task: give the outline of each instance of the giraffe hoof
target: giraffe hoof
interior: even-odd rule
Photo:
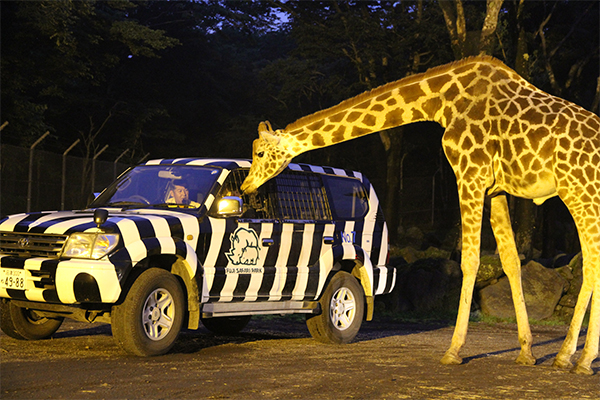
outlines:
[[[591,367],[587,366],[583,366],[579,364],[576,363],[574,367],[569,372],[581,375],[593,375],[594,373],[593,369]]]
[[[448,365],[457,365],[462,364],[462,358],[455,354],[448,351],[449,352],[446,352],[442,359],[440,361],[441,364]]]
[[[535,365],[536,363],[536,359],[530,354],[525,354],[527,355],[520,354],[515,361],[517,364],[524,365]]]
[[[560,369],[569,369],[573,367],[573,365],[570,361],[562,359],[559,359],[558,357],[554,360],[553,365],[553,367]]]

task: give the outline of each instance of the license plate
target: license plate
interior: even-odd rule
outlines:
[[[26,274],[25,270],[19,269],[0,269],[0,288],[7,289],[18,289],[25,290],[25,280]]]

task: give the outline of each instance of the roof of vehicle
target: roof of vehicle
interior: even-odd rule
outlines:
[[[226,169],[247,168],[251,167],[251,160],[245,159],[223,158],[177,158],[173,159],[154,159],[141,164],[142,165],[185,165],[212,166]],[[363,175],[359,172],[345,169],[322,166],[318,166],[301,163],[290,163],[286,169],[296,171],[306,171],[352,177],[363,179]]]

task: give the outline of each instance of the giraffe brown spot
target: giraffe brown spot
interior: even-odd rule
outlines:
[[[531,166],[531,169],[535,171],[540,171],[542,169],[542,165],[538,158],[535,158]]]
[[[491,77],[492,82],[499,82],[507,79],[508,77],[508,75],[503,71],[498,69],[497,68]]]
[[[512,92],[517,93],[517,92],[520,87],[519,83],[514,80],[512,80],[508,82],[507,86],[509,87]]]
[[[451,106],[446,106],[443,112],[445,123],[444,121],[444,126],[448,126],[452,120],[453,118],[453,111]]]
[[[487,93],[488,89],[488,86],[489,82],[485,79],[478,79],[475,83],[468,86],[465,90],[469,95],[477,97]]]
[[[479,166],[481,166],[488,165],[490,161],[489,157],[483,149],[477,149],[472,152],[470,156],[473,163]]]
[[[367,109],[369,108],[371,104],[371,100],[370,100],[363,102],[355,106],[354,107],[354,108],[359,109]]]
[[[422,112],[419,110],[415,108],[413,108],[412,111],[412,122],[424,120],[425,118]]]
[[[464,150],[468,150],[469,149],[473,146],[473,143],[470,138],[471,137],[465,136],[462,142],[461,148]]]
[[[304,132],[304,133],[298,136],[297,139],[301,141],[303,141],[307,139],[309,135],[309,133],[308,132]]]
[[[527,173],[524,177],[524,183],[527,185],[534,185],[537,180],[537,175],[533,173]]]
[[[351,135],[353,137],[358,137],[372,132],[372,130],[367,129],[356,126],[354,126],[352,130]]]
[[[328,116],[329,121],[333,123],[338,123],[342,121],[346,115],[346,112],[341,112],[329,117]]]
[[[440,91],[444,85],[452,80],[452,78],[450,75],[446,74],[447,75],[441,75],[437,76],[427,79],[427,83],[429,87],[432,92],[436,93],[440,92]]]
[[[325,143],[322,136],[320,134],[316,133],[315,132],[312,136],[312,142],[313,146],[318,147],[322,147],[326,144]]]
[[[466,75],[458,77],[457,79],[460,83],[463,88],[467,88],[477,76],[477,72],[471,72]]]
[[[467,115],[473,120],[478,121],[483,120],[486,115],[486,100],[479,100],[471,107]]]
[[[525,170],[529,170],[531,165],[532,160],[534,159],[534,155],[531,153],[527,153],[521,156],[520,155],[520,160],[523,166],[524,171]]]
[[[479,66],[479,69],[481,73],[481,75],[485,76],[489,76],[491,75],[493,71],[491,66],[487,64],[483,64]]]
[[[345,133],[346,129],[344,126],[339,126],[337,130],[334,133],[333,131],[331,138],[333,144],[338,143],[344,140]]]
[[[558,143],[561,149],[567,150],[570,148],[570,144],[571,142],[568,138],[564,137],[560,138]]]
[[[320,129],[325,123],[325,121],[326,120],[322,119],[318,121],[317,121],[312,124],[308,125],[307,128],[312,131],[316,131]]]
[[[577,121],[581,122],[585,121],[586,117],[586,116],[581,113],[577,111],[575,113],[575,117]]]
[[[385,121],[381,129],[383,130],[389,128],[395,127],[403,124],[403,120],[402,115],[403,115],[403,111],[401,108],[397,108],[387,113],[385,117]]]
[[[465,112],[468,108],[472,101],[466,98],[462,97],[460,97],[454,102],[457,112],[461,114]]]
[[[562,161],[566,161],[568,157],[566,152],[557,152],[556,155],[558,160]]]
[[[524,110],[531,106],[527,98],[525,97],[521,97],[517,96],[514,100],[522,110]]]
[[[363,118],[362,122],[364,125],[369,126],[371,127],[376,125],[377,119],[374,115],[370,114],[368,114]]]
[[[504,118],[500,120],[500,131],[503,132],[507,132],[509,128],[510,123],[511,122],[507,119]]]
[[[544,142],[543,146],[539,149],[538,154],[544,159],[551,159],[552,156],[554,152],[555,146],[555,141],[552,137]]]
[[[521,131],[520,124],[518,120],[514,120],[510,126],[510,128],[507,132],[511,135],[516,135],[520,133],[521,133]]]
[[[581,128],[581,130],[583,137],[590,139],[595,137],[597,135],[597,131],[592,130],[588,125],[582,125]]]
[[[391,92],[389,91],[377,96],[375,100],[378,102],[382,102],[391,96]]]
[[[322,130],[325,132],[328,132],[335,128],[336,125],[330,124],[326,125]]]
[[[426,95],[420,87],[419,83],[414,84],[408,85],[400,89],[400,94],[406,104],[411,103]]]
[[[522,119],[528,121],[533,124],[542,124],[542,123],[544,119],[544,115],[538,111],[533,108],[529,108],[521,117]]]
[[[591,129],[597,132],[600,131],[600,118],[596,117],[592,115],[592,117],[587,120],[586,124]]]
[[[395,98],[391,98],[387,100],[386,103],[389,106],[393,106],[397,104],[397,100]]]
[[[371,111],[376,112],[380,112],[384,110],[386,108],[381,104],[375,104],[371,109]]]
[[[446,142],[450,142],[458,146],[458,144],[462,135],[465,131],[467,127],[466,121],[463,119],[456,119],[454,123],[451,128],[447,129],[444,134],[442,140]]]
[[[520,109],[517,106],[514,102],[510,101],[509,100],[508,106],[504,111],[504,115],[509,116],[507,117],[512,117],[516,116],[519,112]]]
[[[588,181],[594,181],[595,179],[596,170],[591,165],[587,165],[585,169],[585,173]]]
[[[482,130],[478,125],[472,124],[471,124],[469,128],[469,130],[471,133],[476,144],[481,146],[484,142],[485,138],[484,139],[484,134]]]
[[[459,152],[447,146],[444,147],[444,152],[448,161],[450,165],[454,166],[457,165],[460,154]]]
[[[355,112],[351,112],[346,119],[347,124],[348,123],[352,123],[356,121],[362,114],[361,112],[353,111]]]
[[[435,98],[430,99],[423,103],[422,108],[423,110],[427,115],[430,119],[433,119],[436,113],[442,106],[442,101],[439,97],[435,97]]]
[[[453,83],[443,94],[444,98],[449,101],[453,101],[460,93],[460,90],[456,84],[457,83]]]

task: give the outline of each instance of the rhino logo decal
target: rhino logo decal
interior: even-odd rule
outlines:
[[[256,265],[258,261],[260,248],[258,244],[258,237],[256,233],[253,229],[248,230],[240,227],[230,236],[231,243],[231,247],[229,251],[226,255],[233,265]]]

